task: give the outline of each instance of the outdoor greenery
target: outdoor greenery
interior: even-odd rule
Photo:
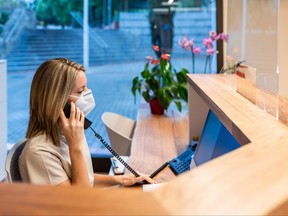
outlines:
[[[36,15],[38,20],[42,22],[43,25],[52,24],[65,26],[66,25],[70,25],[71,21],[70,15],[69,13],[70,11],[75,9],[76,8],[81,11],[83,7],[83,0],[76,0],[72,1],[68,0],[37,0],[35,3],[35,9]]]
[[[83,0],[31,0],[27,3],[29,1],[21,0],[0,0],[0,13],[4,10],[12,10],[17,7],[25,5],[30,9],[35,10],[37,19],[45,26],[49,24],[60,25],[64,26],[71,25],[72,21],[69,13],[72,11],[77,11],[83,15]],[[154,7],[161,5],[161,1],[157,0],[149,0],[145,1],[141,0],[133,0],[129,1],[121,0],[111,0],[112,21],[117,21],[119,15],[119,11],[132,10]],[[108,13],[107,8],[103,8],[103,0],[89,0],[89,22],[92,27],[102,27],[103,25],[112,24],[108,23],[103,14]],[[179,3],[179,7],[199,7],[203,5],[207,0],[174,0]]]
[[[9,13],[6,11],[2,11],[4,12],[0,13],[0,24],[5,24],[6,22],[9,18]]]
[[[37,0],[34,2],[35,10],[37,18],[43,25],[52,24],[65,26],[70,25],[72,21],[69,13],[72,11],[76,11],[83,15],[83,0]],[[103,0],[89,0],[89,22],[91,26],[98,26],[102,25],[103,21]],[[113,11],[112,15],[116,15],[116,11],[118,4],[118,0],[112,0],[112,11]]]

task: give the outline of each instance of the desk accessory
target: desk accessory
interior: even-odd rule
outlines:
[[[186,171],[190,170],[190,165],[192,160],[193,154],[194,156],[194,151],[192,150],[193,146],[189,146],[187,150],[182,153],[177,157],[169,161],[169,166],[176,176]]]

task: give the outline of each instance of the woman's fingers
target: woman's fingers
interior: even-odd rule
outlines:
[[[72,102],[69,104],[71,105],[70,110],[70,119],[72,117],[73,118],[76,114],[75,108],[75,104]]]
[[[81,110],[80,113],[80,120],[83,126],[84,126],[85,115],[84,114]]]
[[[80,109],[77,107],[75,107],[75,119],[79,121],[80,121],[81,113]]]
[[[132,174],[127,174],[129,175],[125,175],[123,176],[122,185],[125,186],[131,186],[137,183],[142,182],[145,180],[149,183],[151,184],[155,184],[157,182],[155,181],[148,176],[143,174],[139,174],[141,175],[138,177],[133,176]]]
[[[77,107],[76,108],[75,103],[71,102],[71,106],[69,111],[70,113],[70,117],[68,118],[66,118],[65,114],[62,110],[60,114],[60,119],[63,125],[65,124],[66,126],[71,127],[79,127],[80,125],[84,127],[84,121],[85,117],[83,112]],[[68,126],[69,125],[71,126]]]
[[[149,183],[151,184],[155,184],[157,182],[149,177],[150,176],[145,175],[141,175],[141,176],[136,178],[136,182],[141,182],[145,180]]]
[[[60,120],[62,123],[62,124],[66,122],[67,120],[67,119],[65,115],[63,109],[60,113]]]

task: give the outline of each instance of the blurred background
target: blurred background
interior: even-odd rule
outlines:
[[[107,139],[107,133],[101,119],[102,112],[109,111],[118,113],[136,120],[140,97],[138,97],[135,104],[131,91],[132,79],[142,71],[146,62],[146,56],[157,57],[151,45],[158,45],[163,52],[170,53],[172,65],[177,70],[183,67],[192,72],[192,65],[191,50],[185,50],[177,43],[186,35],[189,40],[193,38],[195,45],[202,47],[202,53],[195,58],[195,72],[203,74],[206,56],[202,42],[203,38],[208,37],[211,30],[217,30],[217,0],[207,0],[89,0],[87,13],[89,26],[88,47],[88,63],[82,59],[85,52],[83,48],[84,4],[84,0],[0,0],[0,59],[7,59],[8,149],[25,136],[29,114],[29,95],[31,80],[38,66],[47,59],[58,57],[65,57],[85,65],[87,70],[88,86],[92,89],[96,102],[96,107],[89,116],[93,123],[93,128]],[[87,138],[92,153],[107,152],[95,139],[91,131],[85,131]],[[212,73],[216,73],[217,69],[216,53],[212,63]]]

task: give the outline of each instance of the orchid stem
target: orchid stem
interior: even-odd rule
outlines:
[[[213,72],[211,71],[212,57],[213,57],[212,54],[209,58],[209,73]]]
[[[205,67],[204,72],[206,75],[206,72],[208,61],[209,56],[207,56],[206,59]]]
[[[195,56],[193,52],[192,54],[192,69],[193,75],[195,72]]]

